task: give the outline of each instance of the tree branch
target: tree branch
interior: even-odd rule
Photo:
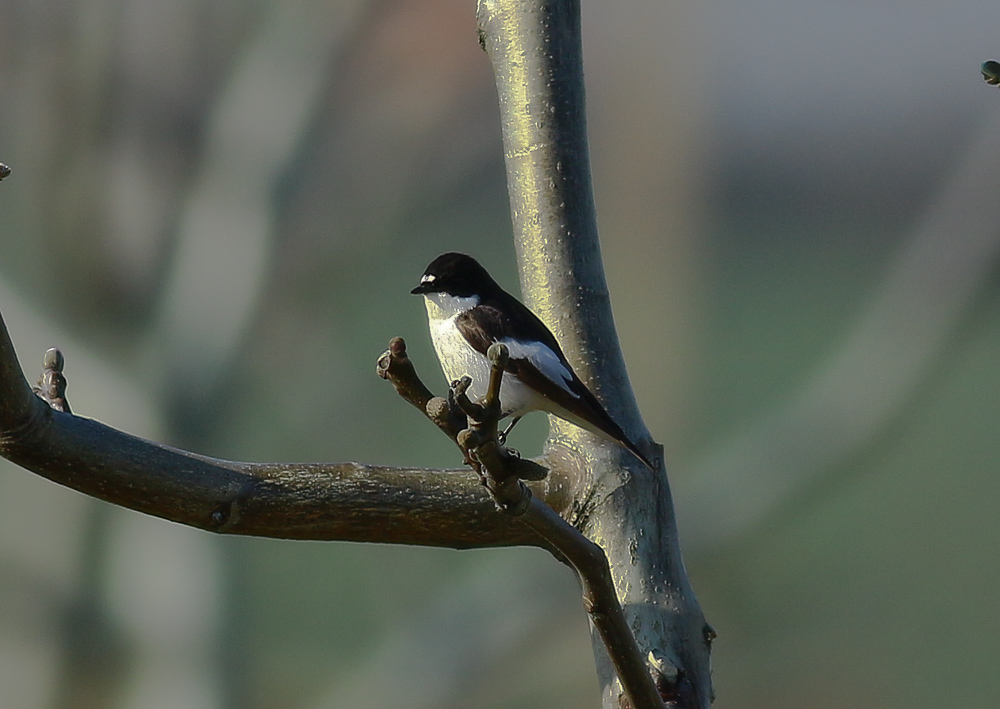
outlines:
[[[607,558],[601,547],[587,539],[581,532],[534,497],[518,476],[516,467],[498,439],[498,426],[501,410],[499,393],[510,352],[504,344],[493,343],[487,353],[491,366],[489,388],[483,404],[468,412],[470,428],[458,437],[464,445],[473,444],[472,450],[485,486],[493,497],[499,510],[518,519],[545,538],[575,569],[583,587],[585,609],[602,640],[627,698],[636,709],[663,709],[664,704],[651,675],[647,669],[617,597]]]
[[[525,300],[554,331],[580,375],[605,403],[610,413],[661,468],[650,472],[619,447],[601,442],[581,429],[549,417],[552,445],[541,461],[551,472],[532,486],[533,498],[524,506],[497,495],[503,509],[525,512],[523,525],[493,511],[493,500],[475,478],[462,471],[436,471],[355,464],[253,464],[214,459],[146,441],[52,407],[67,408],[59,357],[49,361],[39,390],[49,403],[32,393],[19,367],[5,326],[0,318],[0,455],[52,480],[107,501],[192,526],[223,533],[304,539],[335,539],[458,547],[516,545],[559,546],[580,572],[595,628],[594,644],[605,707],[658,706],[648,689],[648,674],[654,678],[656,692],[670,707],[705,709],[712,697],[708,655],[712,636],[684,573],[669,489],[659,449],[645,429],[633,395],[614,328],[598,240],[587,147],[578,0],[478,0],[480,36],[493,64],[499,95],[513,221]],[[510,462],[496,443],[495,421],[484,442],[458,436],[454,404],[463,403],[458,389],[449,400],[436,399],[412,382],[396,389],[467,450],[473,450],[472,462],[492,472],[493,494],[519,490],[533,461]],[[399,341],[396,353],[391,345],[387,373],[406,350]],[[522,473],[494,475],[503,466],[521,466]],[[621,661],[641,648],[646,660]],[[396,363],[400,381],[408,377],[405,364]],[[611,620],[620,600],[625,616]],[[619,671],[628,690],[615,683]]]
[[[566,558],[576,571],[582,585],[584,606],[592,623],[600,635],[624,692],[635,709],[663,709],[665,698],[671,698],[673,694],[661,695],[652,675],[649,671],[615,592],[615,587],[608,560],[602,548],[588,539],[545,504],[531,496],[526,511],[518,519],[545,538]]]
[[[538,535],[504,516],[495,514],[493,501],[468,469],[448,470],[416,469],[346,463],[247,463],[214,459],[141,439],[85,418],[57,411],[32,392],[19,366],[6,326],[0,315],[0,455],[55,482],[105,501],[183,524],[220,533],[296,539],[363,541],[463,548],[523,545],[549,546]],[[544,460],[554,471],[547,480],[534,483],[534,493],[558,509],[568,509],[575,493],[570,477],[563,472],[574,465],[570,456]]]
[[[473,402],[465,394],[472,380],[467,377],[452,383],[452,394],[447,401],[435,398],[419,378],[407,355],[403,338],[394,338],[378,363],[378,375],[392,383],[398,393],[423,412],[465,452],[467,461],[479,475],[481,483],[495,502],[497,510],[523,523],[551,544],[551,550],[575,569],[583,587],[585,609],[598,631],[626,695],[635,709],[663,709],[663,702],[629,627],[616,594],[608,562],[603,550],[532,494],[521,478],[540,479],[548,471],[509,452],[499,439],[499,421],[501,417],[500,388],[509,356],[507,346],[493,343],[486,354],[491,363],[490,378],[486,395],[481,402]],[[468,426],[460,431],[459,411],[464,414]]]
[[[579,0],[478,0],[479,41],[490,57],[498,90],[512,218],[525,301],[553,331],[577,371],[631,437],[661,466],[650,472],[619,447],[606,445],[585,431],[550,416],[550,440],[571,447],[587,460],[586,473],[578,485],[586,491],[573,524],[603,548],[629,625],[663,696],[670,706],[705,709],[711,703],[710,644],[714,634],[704,618],[684,570],[672,501],[659,447],[652,442],[639,413],[616,335],[602,263],[591,180],[586,124]],[[605,709],[618,709],[625,700],[599,632],[593,638]]]

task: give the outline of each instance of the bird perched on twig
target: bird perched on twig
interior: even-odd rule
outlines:
[[[651,462],[628,437],[572,369],[553,335],[540,319],[517,299],[505,291],[474,258],[461,253],[446,253],[431,261],[418,284],[410,293],[424,295],[433,345],[446,377],[451,382],[467,375],[473,380],[467,393],[474,398],[485,397],[489,379],[490,363],[485,354],[492,343],[501,343],[507,346],[510,356],[500,388],[501,417],[512,416],[512,421],[502,435],[506,436],[521,417],[535,410],[548,412],[624,447],[652,469]]]

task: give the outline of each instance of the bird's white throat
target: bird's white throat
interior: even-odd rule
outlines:
[[[429,321],[431,338],[446,379],[451,381],[467,375],[473,378],[469,393],[474,400],[485,396],[489,379],[490,365],[486,357],[469,344],[456,326],[455,318],[479,305],[479,297],[458,297],[441,293],[425,293],[425,300]],[[511,357],[527,359],[548,378],[573,396],[578,396],[567,386],[572,379],[572,374],[553,351],[539,342],[525,342],[506,337],[496,340],[508,346]],[[504,414],[520,415],[532,410],[553,411],[560,408],[540,394],[524,384],[512,373],[504,377],[501,389],[501,400]]]
[[[478,296],[458,297],[443,293],[425,293],[424,298],[429,322],[430,336],[447,381],[451,381],[467,375],[473,378],[473,385],[469,395],[476,397],[485,396],[485,385],[488,381],[489,365],[485,357],[471,347],[456,327],[455,318],[480,304]]]
[[[477,306],[479,302],[478,296],[460,297],[438,292],[423,294],[429,320],[433,323],[450,319]]]

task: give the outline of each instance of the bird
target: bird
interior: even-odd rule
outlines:
[[[487,392],[491,365],[486,353],[492,343],[503,343],[510,352],[500,389],[501,418],[513,418],[501,437],[502,441],[521,417],[533,411],[547,412],[622,446],[652,470],[653,465],[608,413],[571,367],[552,332],[530,309],[501,287],[478,261],[466,254],[451,252],[435,257],[410,293],[424,296],[432,343],[446,378],[452,382],[468,375],[472,381],[467,392],[474,399],[483,399]]]

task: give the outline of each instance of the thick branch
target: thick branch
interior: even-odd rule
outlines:
[[[486,486],[500,510],[518,519],[547,540],[562,558],[566,559],[576,571],[583,587],[585,609],[600,635],[627,698],[635,709],[664,709],[664,704],[628,624],[617,597],[607,558],[603,550],[546,505],[533,497],[530,491],[521,481],[498,439],[498,424],[501,413],[500,388],[509,356],[508,348],[504,344],[494,343],[486,353],[492,364],[487,395],[481,405],[463,407],[467,412],[471,428],[459,437],[470,449]]]
[[[603,398],[608,412],[640,446],[649,439],[632,392],[615,329],[599,242],[588,146],[579,0],[480,0],[478,10],[481,37],[492,64],[498,91],[510,203],[524,301],[552,329],[578,374]],[[568,439],[589,440],[575,427],[560,429]]]
[[[550,326],[577,371],[633,440],[648,450],[656,450],[638,412],[615,331],[601,257],[591,180],[586,125],[579,0],[478,0],[479,35],[492,63],[499,96],[511,210],[525,302]],[[587,490],[576,526],[604,549],[625,614],[664,698],[672,706],[703,709],[711,703],[710,642],[712,635],[690,586],[681,557],[672,501],[664,469],[649,472],[618,447],[605,445],[583,430],[550,416],[551,437],[574,448],[588,459],[588,476],[578,484]],[[593,637],[605,708],[618,708],[625,699],[615,683],[615,668],[603,649],[603,638]]]
[[[664,703],[657,686],[643,661],[642,654],[630,629],[617,597],[607,557],[601,547],[589,540],[544,503],[532,497],[525,513],[519,519],[546,539],[572,564],[581,581],[585,608],[594,626],[598,631],[625,692],[635,709],[663,709]]]
[[[492,365],[487,393],[483,401],[473,402],[465,395],[470,383],[469,376],[453,383],[450,399],[431,406],[435,399],[420,379],[407,355],[404,340],[394,337],[388,350],[379,358],[378,375],[391,382],[398,393],[426,415],[466,453],[467,462],[475,469],[496,505],[509,518],[517,519],[549,543],[550,550],[574,567],[583,585],[585,609],[598,631],[628,700],[634,709],[664,709],[663,700],[629,627],[616,593],[608,561],[603,550],[543,502],[534,497],[521,478],[538,479],[539,466],[510,453],[500,441],[498,426],[501,415],[500,389],[510,354],[505,344],[493,343],[486,354]],[[466,416],[467,427],[457,432],[459,410]],[[658,680],[662,675],[660,668],[652,668]]]
[[[539,537],[516,522],[495,513],[492,500],[469,470],[407,469],[347,463],[323,464],[255,464],[213,459],[137,438],[92,420],[54,410],[32,392],[21,371],[7,329],[0,316],[0,455],[53,481],[102,500],[184,524],[221,533],[283,538],[362,541],[441,546],[460,548],[521,545],[546,545]],[[535,493],[560,510],[569,506],[572,494],[565,475],[555,472],[548,480],[534,484]],[[552,466],[565,469],[568,460]]]

